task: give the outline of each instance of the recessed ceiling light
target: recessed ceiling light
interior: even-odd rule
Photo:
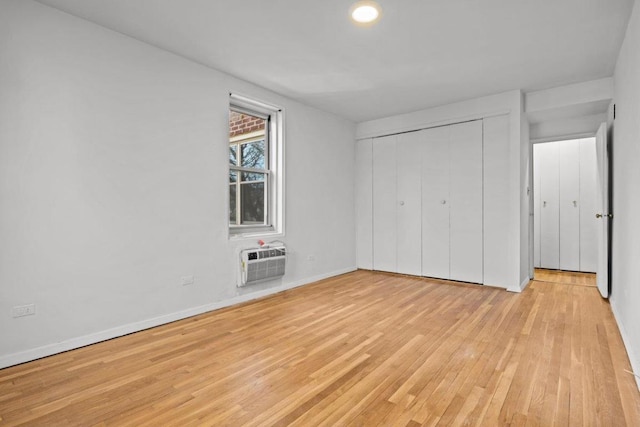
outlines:
[[[378,20],[380,16],[380,6],[374,1],[359,1],[351,7],[350,12],[351,17],[356,23],[363,24],[371,24]]]

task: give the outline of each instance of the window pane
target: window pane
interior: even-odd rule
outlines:
[[[264,181],[265,179],[265,175],[267,174],[259,173],[254,173],[242,172],[241,178],[242,182],[251,181]]]
[[[263,224],[265,221],[265,201],[264,197],[265,187],[265,182],[257,182],[255,183],[246,183],[241,184],[241,218],[242,224]]]
[[[234,183],[237,182],[237,171],[231,170],[229,172],[230,183]]]
[[[263,139],[259,141],[252,142],[250,143],[242,144],[241,148],[242,152],[242,166],[247,167],[265,169],[265,143]]]
[[[229,160],[231,165],[236,165],[237,167],[237,150],[238,146],[236,145],[230,145],[229,154]]]
[[[236,224],[237,219],[236,204],[236,184],[231,184],[229,189],[230,199],[230,217],[229,215],[230,224]]]

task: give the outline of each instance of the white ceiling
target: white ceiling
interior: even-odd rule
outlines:
[[[349,20],[348,13],[352,0],[38,0],[44,3],[300,101],[359,122],[514,89],[535,90],[612,76],[634,0],[379,0],[384,14],[377,25],[367,28],[356,27]]]

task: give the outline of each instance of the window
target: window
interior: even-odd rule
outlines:
[[[283,233],[283,206],[283,156],[282,109],[236,95],[231,93],[230,100],[229,123],[229,227],[231,236]]]

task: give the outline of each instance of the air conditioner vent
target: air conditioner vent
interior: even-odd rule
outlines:
[[[286,249],[283,245],[278,247],[242,250],[240,255],[241,267],[241,280],[239,286],[243,286],[268,280],[272,280],[281,277],[285,274],[286,258]]]

